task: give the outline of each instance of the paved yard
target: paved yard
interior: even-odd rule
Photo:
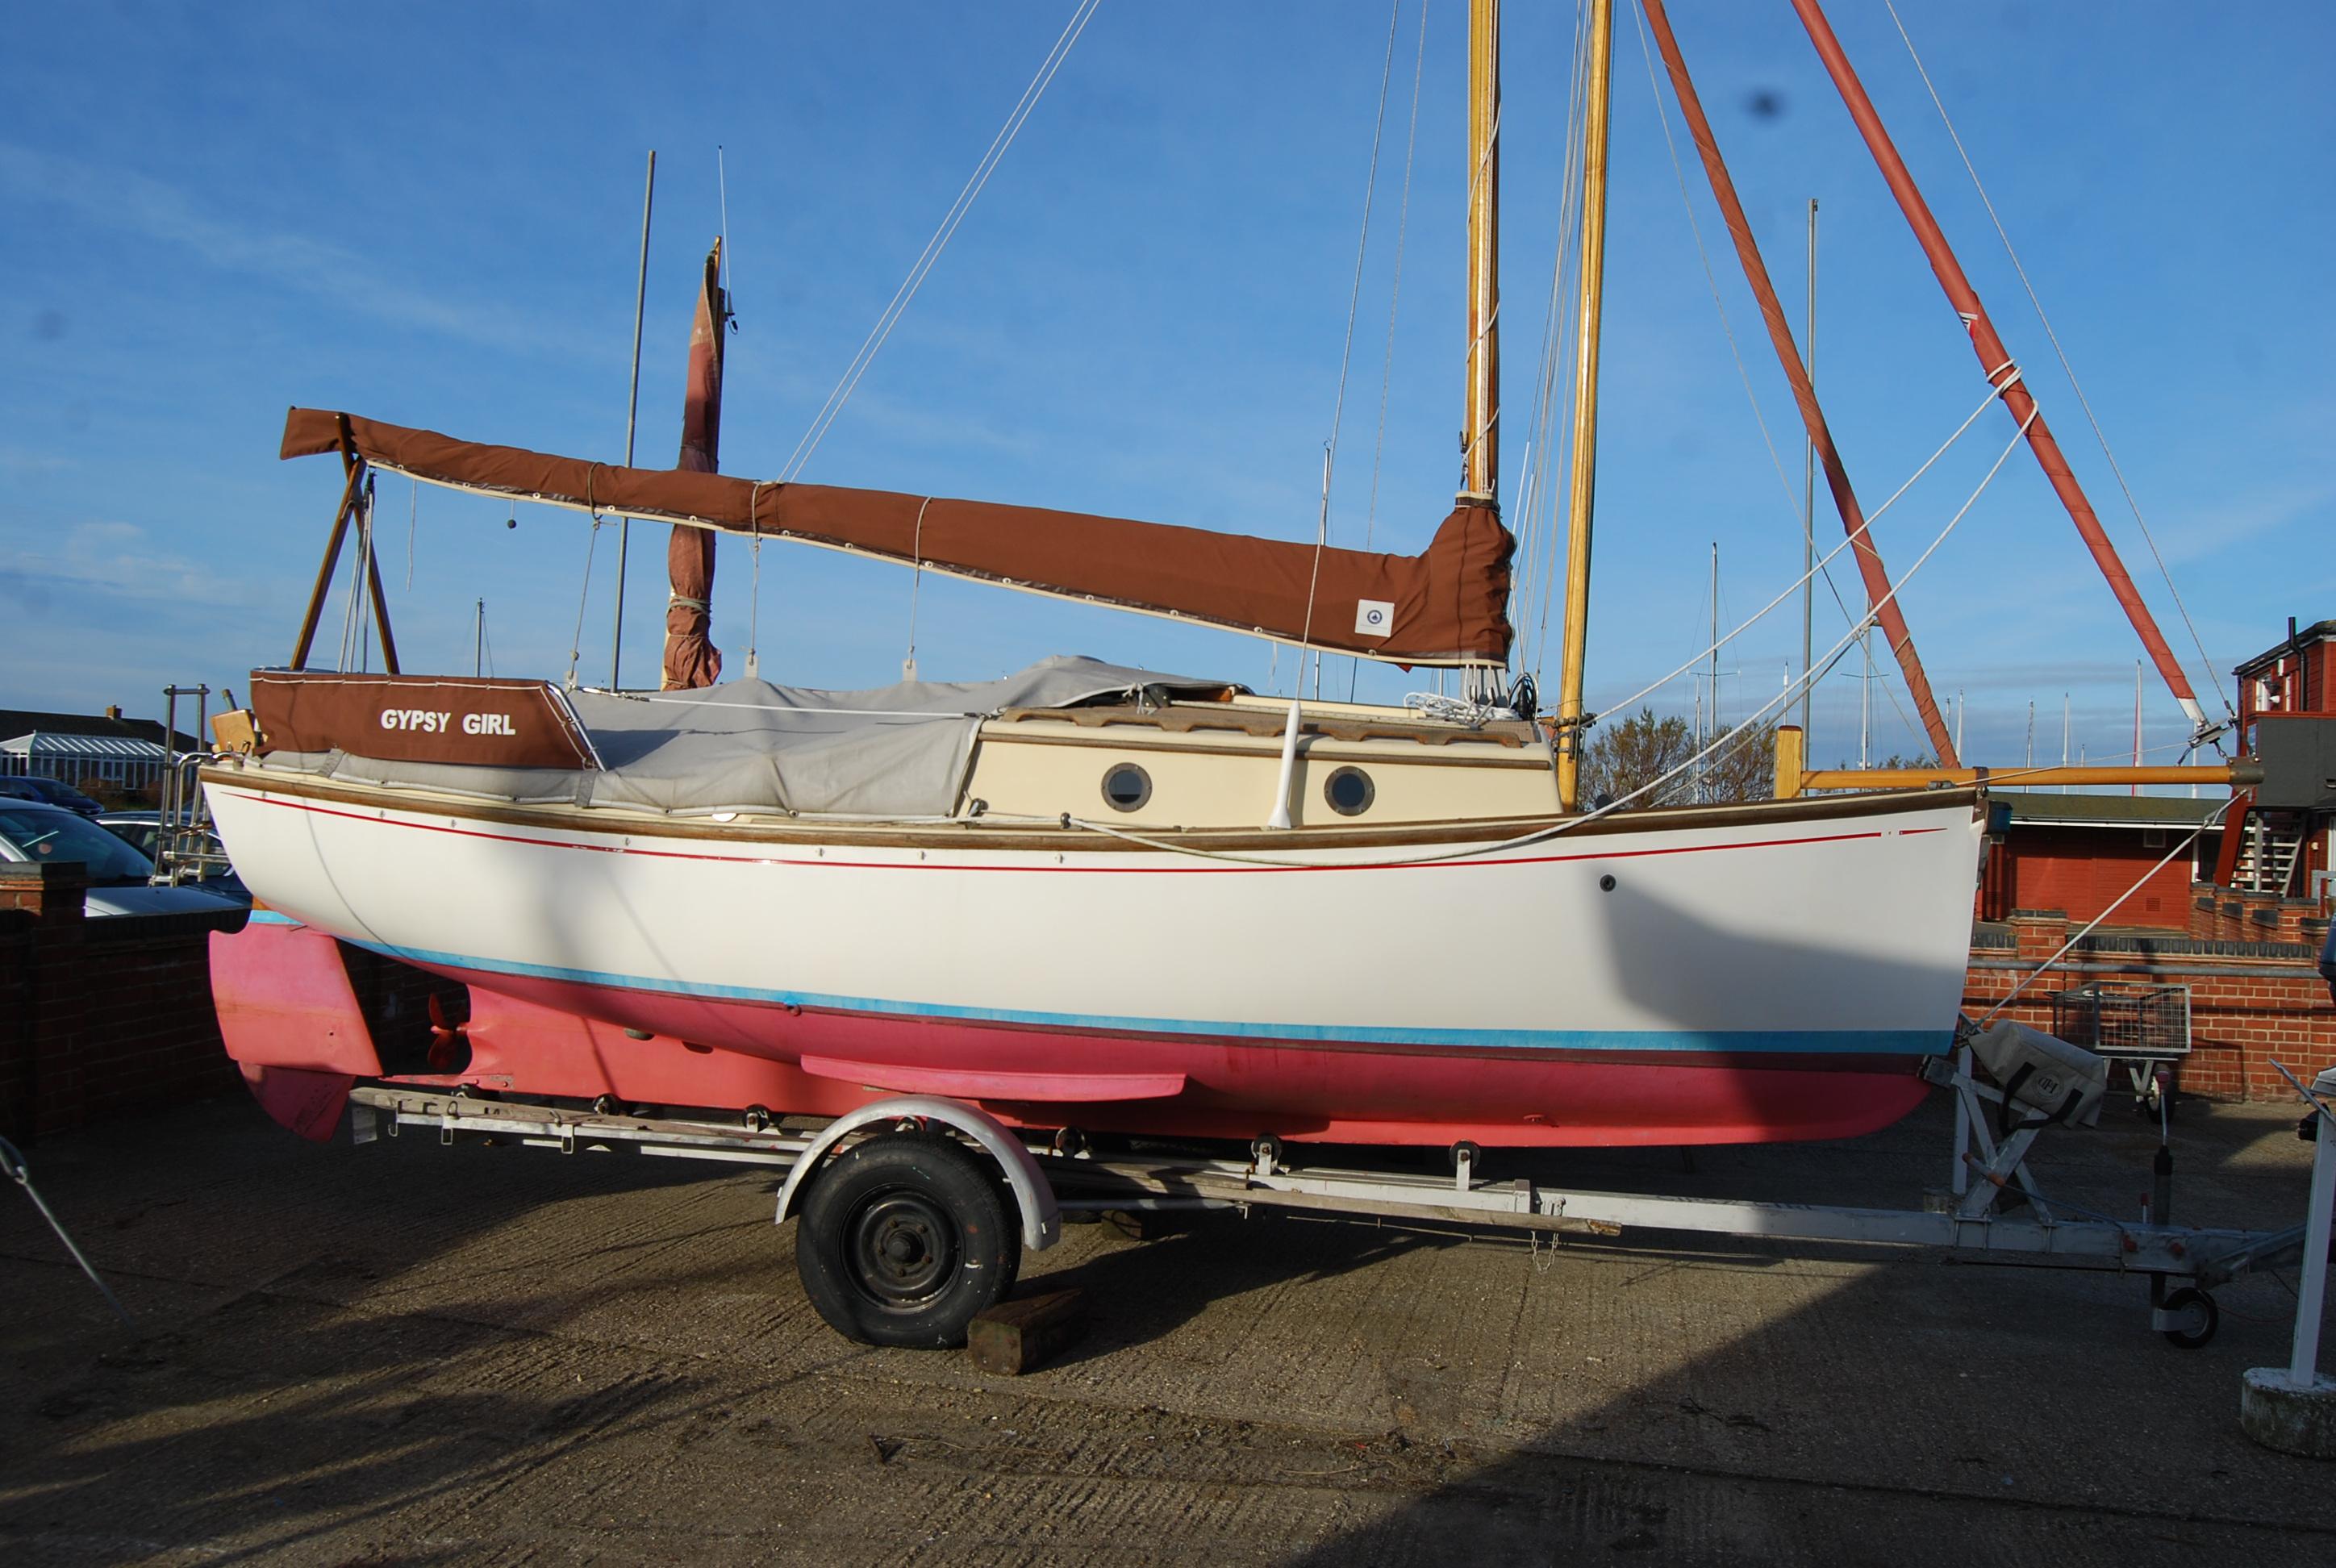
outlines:
[[[17,1193],[0,1194],[0,1561],[33,1563],[618,1561],[1290,1562],[1569,1561],[2132,1563],[2336,1559],[2336,1471],[2253,1447],[2234,1420],[2242,1369],[2284,1360],[2292,1294],[2273,1277],[2227,1286],[2221,1338],[2185,1354],[2151,1333],[2138,1281],[1835,1248],[1569,1242],[1562,1251],[1284,1218],[1208,1215],[1146,1243],[1088,1225],[1026,1266],[1027,1281],[1083,1284],[1097,1303],[1095,1332],[1066,1359],[1019,1380],[985,1378],[959,1356],[869,1350],[832,1336],[807,1307],[770,1213],[771,1177],[643,1159],[400,1142],[312,1148],[235,1100],[50,1142],[31,1151],[34,1177],[138,1318],[118,1329]],[[1535,1168],[1640,1188],[1908,1203],[1943,1168],[1943,1102],[1896,1130],[1849,1144],[1552,1158]],[[2183,1217],[2219,1224],[2282,1223],[2300,1213],[2309,1153],[2277,1107],[2187,1108],[2178,1126]],[[2068,1194],[2123,1215],[2146,1187],[2150,1136],[2117,1111],[2045,1165]]]

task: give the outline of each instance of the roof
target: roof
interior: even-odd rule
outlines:
[[[2013,823],[2083,826],[2145,828],[2200,825],[2228,803],[2225,799],[2120,794],[2064,794],[2049,793],[1990,790],[1990,799],[2010,805]]]
[[[142,741],[159,745],[164,741],[163,726],[156,720],[27,710],[0,709],[0,741],[17,739],[37,732],[53,735],[84,735]],[[177,736],[178,749],[184,751],[204,749],[197,738],[180,730]]]
[[[159,741],[96,735],[58,735],[37,731],[28,735],[0,741],[0,752],[29,756],[83,758],[113,758],[142,762],[166,761],[168,754]]]
[[[2298,629],[2292,638],[2285,638],[2261,653],[2243,661],[2234,667],[2234,673],[2242,678],[2298,648],[2316,642],[2336,640],[2336,618]]]

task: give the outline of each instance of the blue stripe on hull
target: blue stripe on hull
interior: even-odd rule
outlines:
[[[1922,1057],[1942,1054],[1952,1044],[1951,1029],[1815,1031],[1482,1029],[1184,1020],[966,1007],[640,978],[599,971],[488,959],[381,943],[353,941],[353,945],[416,964],[648,993],[854,1013],[1013,1025],[1038,1029],[1127,1036],[1185,1036],[1445,1047],[1481,1050],[1530,1049],[1568,1051],[1812,1054]]]

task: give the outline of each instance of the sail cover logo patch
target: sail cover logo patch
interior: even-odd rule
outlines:
[[[1358,601],[1355,627],[1356,635],[1377,638],[1387,638],[1392,631],[1394,604],[1390,601],[1363,599]]]

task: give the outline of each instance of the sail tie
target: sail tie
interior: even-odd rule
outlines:
[[[749,485],[749,526],[752,538],[750,551],[750,623],[749,644],[745,663],[745,673],[748,678],[756,678],[758,675],[759,566],[762,540],[758,516],[759,492],[764,486],[759,482]]]
[[[916,640],[919,602],[921,577],[921,526],[932,498],[929,495],[920,502],[914,523],[911,554],[912,578],[906,655],[902,667],[904,682],[916,680]]]

